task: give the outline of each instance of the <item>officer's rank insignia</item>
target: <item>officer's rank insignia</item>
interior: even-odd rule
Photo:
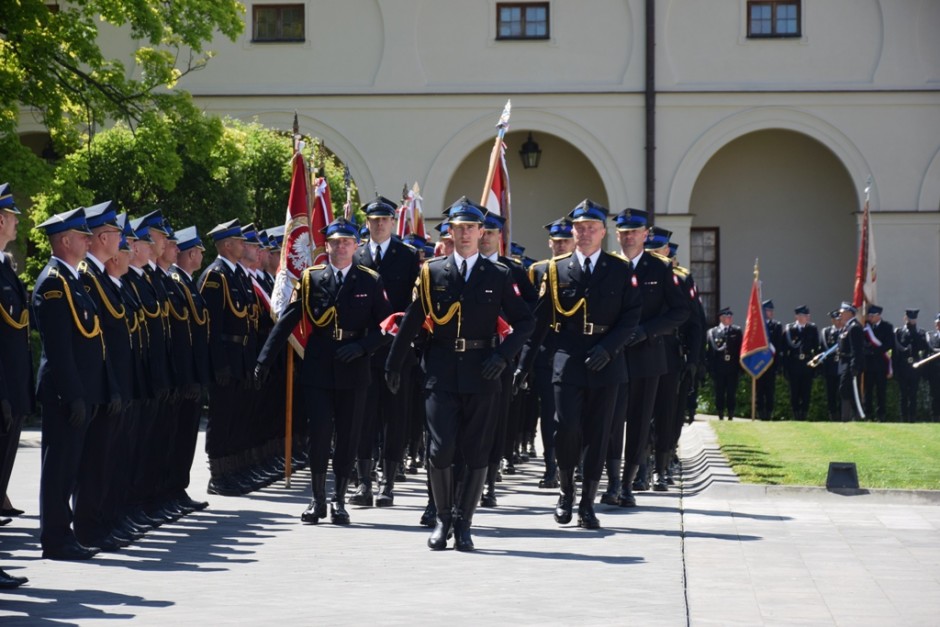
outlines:
[[[204,287],[209,288],[219,288],[220,284],[216,282],[212,281],[207,281],[204,285]]]
[[[55,290],[47,291],[44,295],[44,299],[49,300],[61,298],[63,296],[63,292]]]

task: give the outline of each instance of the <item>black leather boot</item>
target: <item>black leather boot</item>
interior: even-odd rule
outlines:
[[[453,532],[453,512],[454,484],[452,467],[441,469],[429,465],[428,471],[430,483],[437,514],[435,527],[427,541],[428,547],[432,550],[446,550],[448,540]]]
[[[607,505],[619,505],[618,497],[621,485],[621,478],[620,459],[614,458],[606,459],[605,465],[608,484],[606,491],[601,496],[600,502]]]
[[[348,477],[335,477],[335,500],[331,505],[331,523],[338,525],[350,525],[350,519],[349,515],[345,508],[346,500],[345,494],[347,490],[349,479]]]
[[[666,480],[668,459],[672,452],[656,452],[655,459],[655,467],[652,485],[653,491],[664,492],[668,492],[668,484]]]
[[[480,506],[485,507],[497,507],[497,500],[495,494],[495,489],[496,475],[498,471],[498,464],[491,464],[486,468],[485,479],[485,488],[482,494],[480,502]]]
[[[487,474],[488,468],[484,467],[468,471],[464,479],[463,492],[458,507],[456,517],[454,521],[455,547],[457,551],[471,551],[475,549],[470,531],[473,517],[483,489]]]
[[[318,524],[319,520],[326,518],[327,512],[326,483],[326,473],[312,474],[312,486],[313,498],[306,510],[302,513],[301,518],[302,522],[306,524]]]
[[[557,463],[555,456],[555,452],[553,448],[547,448],[544,453],[545,467],[545,471],[543,476],[539,482],[539,488],[546,489],[553,489],[559,487]]]
[[[375,497],[375,507],[388,507],[394,505],[394,487],[397,474],[399,471],[400,464],[387,458],[384,463],[384,471],[381,492]]]
[[[371,458],[364,460],[358,460],[356,464],[359,482],[356,492],[350,497],[348,502],[352,505],[369,507],[373,506],[373,502],[374,498],[372,486],[372,481],[370,473],[372,465]]]
[[[594,512],[594,502],[598,488],[599,482],[592,480],[585,480],[582,484],[582,493],[578,511],[578,525],[585,529],[600,529],[600,524]]]
[[[636,502],[632,487],[635,479],[639,470],[639,465],[635,464],[625,467],[622,479],[621,490],[618,499],[618,505],[621,507],[636,507]]]
[[[574,469],[559,469],[560,494],[554,513],[554,520],[559,524],[569,524],[572,518],[572,513],[574,493]]]

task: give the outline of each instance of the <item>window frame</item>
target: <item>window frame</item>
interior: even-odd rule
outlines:
[[[306,5],[302,2],[283,2],[281,3],[255,3],[251,4],[252,12],[251,35],[250,43],[255,44],[303,43],[306,43]],[[288,8],[294,9],[299,7],[302,13],[300,22],[303,30],[301,38],[287,38],[283,37],[258,39],[257,34],[256,25],[258,21],[258,11],[277,9],[278,13],[279,30],[283,30],[282,11]]]
[[[498,41],[545,41],[551,39],[551,19],[550,2],[496,2],[495,23],[495,39]],[[500,18],[501,10],[505,8],[517,8],[521,9],[521,18],[522,34],[518,36],[504,36],[500,35],[501,18]],[[543,8],[545,12],[545,35],[531,36],[525,34],[526,24],[525,15],[526,9],[531,7],[538,8]]]
[[[706,320],[717,325],[718,318],[717,314],[721,307],[721,297],[720,274],[721,268],[720,249],[720,227],[690,227],[690,246],[688,266],[696,280],[696,289],[702,301]],[[703,255],[700,259],[696,255],[696,236],[701,236],[709,232],[714,233],[714,258],[709,260]],[[702,289],[704,283],[701,279],[707,274],[704,270],[706,266],[711,266],[713,281],[713,289]]]
[[[802,22],[803,8],[801,0],[746,0],[746,39],[801,39],[803,35],[803,26]],[[752,33],[752,7],[760,5],[770,6],[771,10],[770,24],[771,28],[771,33]],[[792,33],[777,33],[777,9],[783,6],[793,6],[796,10],[796,31]]]

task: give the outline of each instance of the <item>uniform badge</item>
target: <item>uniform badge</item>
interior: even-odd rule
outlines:
[[[637,288],[638,286],[638,281],[636,275],[632,275],[631,278],[631,283],[634,288]]]
[[[546,280],[545,282],[543,279],[540,286],[539,297],[541,297],[545,295],[547,288]]]
[[[43,296],[45,300],[49,300],[61,298],[63,296],[63,292],[55,290],[47,291]]]
[[[674,274],[673,277],[674,284],[677,286],[679,286],[679,280],[678,276]]]
[[[513,283],[513,289],[516,295],[521,297],[521,292],[517,284],[515,283]]]

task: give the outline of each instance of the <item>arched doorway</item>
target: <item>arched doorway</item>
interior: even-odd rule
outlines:
[[[750,132],[729,142],[711,156],[697,178],[691,194],[692,232],[692,269],[707,301],[706,314],[711,322],[718,307],[731,305],[743,325],[755,258],[759,258],[764,298],[774,299],[778,317],[786,323],[795,306],[808,305],[818,323],[826,321],[825,314],[851,295],[857,251],[857,220],[855,214],[860,208],[859,194],[845,166],[829,148],[803,133],[779,129]]]
[[[538,168],[524,169],[519,154],[520,147],[528,138],[530,130],[513,130],[505,136],[507,166],[510,178],[512,210],[512,239],[525,246],[527,255],[537,259],[545,258],[548,254],[546,234],[542,226],[570,212],[578,202],[587,197],[608,207],[608,196],[598,171],[583,153],[573,145],[557,136],[535,130],[530,131],[543,153]],[[489,142],[477,146],[462,160],[449,181],[445,197],[447,204],[465,195],[475,202],[480,201],[493,143]],[[426,207],[428,221],[436,223],[442,211]]]

